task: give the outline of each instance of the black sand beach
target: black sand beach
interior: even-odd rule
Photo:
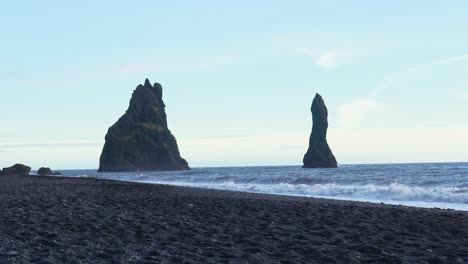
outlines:
[[[329,200],[256,194],[98,180],[54,177],[12,177],[0,176],[0,263],[468,263],[468,213],[449,210],[425,209]]]

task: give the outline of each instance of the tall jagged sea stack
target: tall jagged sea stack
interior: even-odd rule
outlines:
[[[190,169],[187,162],[180,155],[176,140],[168,128],[165,110],[165,105],[162,99],[162,87],[158,82],[153,85],[146,79],[144,85],[139,84],[134,91],[131,98],[129,107],[123,116],[113,125],[109,128],[105,138],[105,144],[100,159],[99,172],[138,171],[151,171],[184,170]]]
[[[321,96],[317,93],[313,100],[311,109],[313,120],[313,126],[309,141],[309,147],[303,159],[303,168],[337,168],[337,162],[327,142],[326,137],[328,126],[328,112],[324,102]]]

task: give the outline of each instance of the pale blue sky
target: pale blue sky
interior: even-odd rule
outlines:
[[[178,140],[181,153],[192,166],[274,165],[300,164],[306,149],[311,126],[310,105],[315,92],[322,93],[329,110],[329,142],[340,163],[362,163],[460,161],[468,161],[468,29],[468,1],[313,1],[162,1],[80,1],[73,4],[62,1],[2,1],[0,11],[0,87],[1,95],[0,167],[22,162],[36,167],[46,165],[55,168],[97,168],[105,131],[125,112],[133,89],[146,78],[162,84],[170,128]]]

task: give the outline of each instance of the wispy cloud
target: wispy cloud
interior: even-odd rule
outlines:
[[[387,75],[380,84],[375,87],[370,93],[370,96],[375,96],[381,92],[408,82],[408,81],[416,79],[420,76],[426,75],[426,71],[432,70],[432,68],[459,62],[468,61],[468,53],[463,55],[431,60],[405,67]],[[458,92],[458,97],[464,97],[462,93]],[[455,96],[456,93],[451,92],[450,96]]]
[[[468,59],[468,54],[464,54],[464,55],[457,56],[441,59],[436,60],[423,64],[426,65],[430,66],[433,65],[440,65],[453,63],[463,61],[467,61]]]
[[[459,99],[468,100],[468,90],[453,90],[448,93],[448,96]]]
[[[353,53],[348,51],[338,50],[329,50],[325,52],[307,48],[299,48],[301,49],[296,49],[296,53],[302,55],[312,58],[317,67],[325,69],[333,69],[337,67],[341,63],[353,56]]]
[[[418,76],[422,75],[432,68],[464,61],[468,61],[468,54],[464,55],[456,56],[428,61],[417,64],[401,69],[392,74],[390,74],[365,97],[357,100],[353,102],[340,105],[338,109],[340,116],[338,123],[339,126],[348,127],[357,127],[365,117],[367,115],[374,111],[380,111],[389,106],[375,99],[383,91],[399,87],[413,80],[417,80]],[[460,89],[448,91],[447,96],[451,97],[466,100],[468,99],[468,90]]]
[[[338,125],[342,127],[357,127],[365,116],[371,112],[375,111],[380,110],[386,106],[382,103],[372,99],[360,99],[353,102],[344,104],[338,106],[338,109],[340,116],[338,120]]]
[[[330,51],[320,55],[316,60],[316,63],[319,67],[328,69],[335,68],[337,65],[337,61],[339,54],[337,51]]]

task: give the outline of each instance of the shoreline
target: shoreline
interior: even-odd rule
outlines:
[[[283,166],[236,168],[227,167],[205,168],[193,168],[193,172],[158,172],[98,173],[94,170],[74,170],[64,171],[67,176],[89,175],[99,178],[172,185],[216,189],[285,195],[356,201],[408,206],[423,208],[436,208],[468,211],[468,204],[465,203],[468,198],[465,186],[468,179],[465,175],[455,176],[467,168],[468,162],[461,165],[452,165],[455,163],[446,163],[451,165],[445,165],[440,168],[435,164],[427,166],[411,166],[399,168],[376,165],[368,168],[364,166],[344,166],[335,170],[312,170],[302,169],[297,166]],[[437,167],[435,173],[433,166]]]
[[[50,263],[107,263],[112,262],[145,263],[175,262],[182,263],[334,263],[390,262],[395,263],[418,262],[446,262],[461,263],[468,262],[468,212],[453,210],[414,207],[329,199],[244,192],[87,178],[28,176],[16,177],[0,176],[0,206],[4,211],[0,216],[0,263],[37,263],[43,261]]]
[[[207,190],[214,190],[232,192],[265,195],[270,195],[311,199],[316,199],[325,200],[330,202],[334,201],[358,203],[384,205],[402,207],[407,207],[419,209],[426,209],[443,210],[465,212],[468,214],[468,209],[464,210],[455,208],[450,208],[451,204],[458,205],[461,203],[428,202],[424,201],[404,201],[382,200],[358,198],[340,197],[336,197],[314,196],[276,193],[258,192],[217,188],[202,187],[186,185],[185,183],[181,185],[162,182],[137,181],[133,181],[110,179],[102,179],[91,176],[62,176],[60,177],[75,178],[83,178],[101,180],[132,183],[143,184],[158,185],[169,186]],[[425,206],[418,206],[417,204],[428,204]],[[40,176],[38,175],[29,175],[32,176]],[[53,178],[57,176],[49,176]]]
[[[434,202],[416,201],[402,201],[382,200],[370,199],[366,200],[363,198],[335,197],[315,196],[288,194],[275,193],[257,192],[252,192],[247,191],[216,188],[209,188],[186,185],[180,185],[168,183],[156,182],[146,182],[126,181],[122,180],[122,182],[126,182],[146,184],[163,185],[178,187],[191,188],[206,190],[215,190],[231,192],[246,193],[264,195],[270,195],[291,197],[295,197],[309,199],[314,199],[325,200],[331,202],[336,201],[343,202],[347,202],[369,204],[373,204],[393,206],[402,207],[407,207],[419,209],[426,209],[443,210],[465,212],[468,214],[468,210],[455,209],[457,208],[442,207],[446,205],[450,206],[451,203]],[[427,204],[427,206],[412,205],[412,203],[418,203]],[[433,206],[434,205],[441,205],[441,207]],[[457,205],[460,203],[452,203]],[[104,180],[111,180],[109,179],[101,179]]]

